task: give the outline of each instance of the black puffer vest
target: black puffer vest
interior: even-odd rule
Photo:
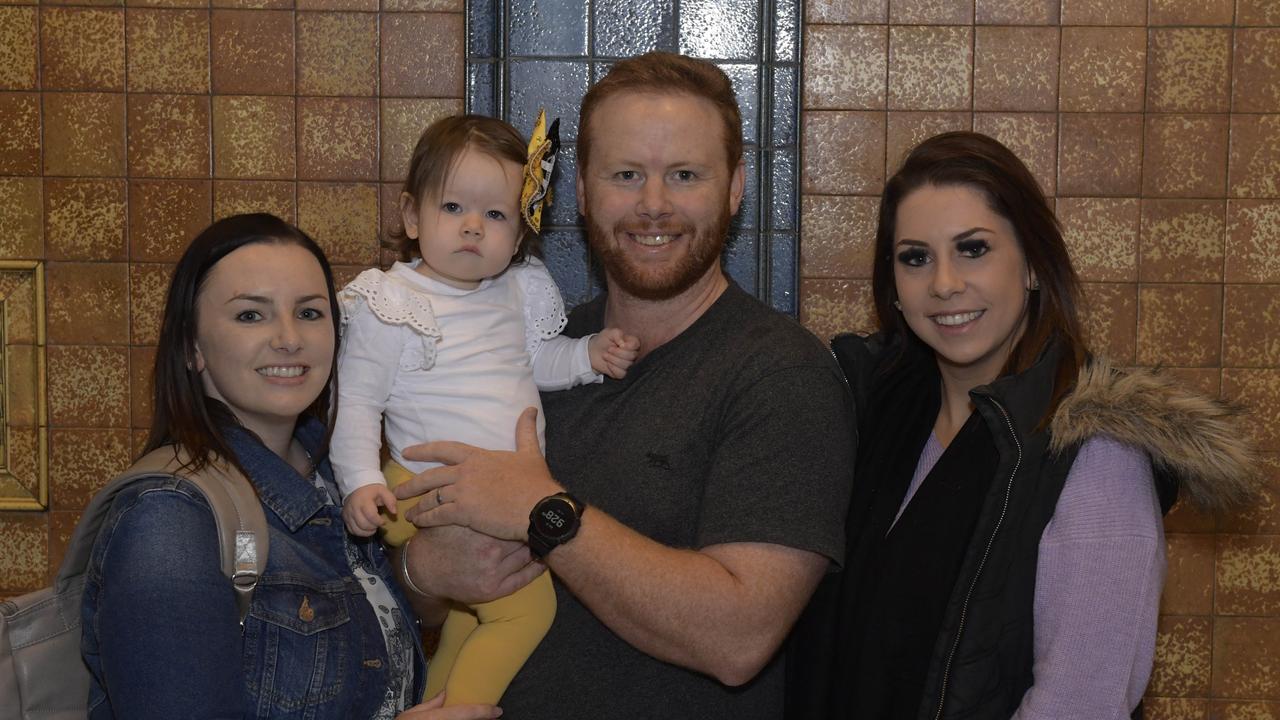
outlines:
[[[1036,429],[1048,407],[1058,355],[1051,347],[1030,370],[972,390],[971,398],[995,445],[999,459],[947,604],[929,663],[918,718],[922,720],[1008,720],[1033,682],[1033,603],[1040,538],[1053,513],[1079,446],[1075,445],[1059,453],[1048,452],[1049,433]],[[848,718],[855,711],[840,669],[851,650],[840,633],[842,612],[853,606],[856,571],[826,578],[793,632],[789,653],[787,720]],[[895,410],[891,401],[867,407],[870,386],[887,355],[878,336],[869,338],[843,334],[832,342],[834,350],[854,392],[860,427],[880,421]],[[851,544],[862,524],[861,511],[884,478],[856,477],[847,531]]]

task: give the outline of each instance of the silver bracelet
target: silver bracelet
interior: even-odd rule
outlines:
[[[410,537],[401,548],[401,567],[402,573],[406,587],[415,594],[421,597],[432,597],[418,588],[412,580],[410,575],[408,563],[408,548],[410,543],[414,538]]]

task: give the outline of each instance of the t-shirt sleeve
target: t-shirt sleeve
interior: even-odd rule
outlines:
[[[703,496],[697,537],[699,546],[736,542],[772,543],[822,554],[838,565],[843,562],[845,518],[852,480],[854,455],[850,393],[835,368],[816,363],[773,370],[741,389],[724,406],[719,437]]]

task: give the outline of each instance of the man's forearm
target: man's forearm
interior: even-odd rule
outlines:
[[[711,675],[730,685],[750,680],[776,651],[827,567],[828,559],[816,553],[768,543],[730,542],[693,551],[666,547],[626,527],[597,508],[587,508],[575,538],[551,551],[546,559],[551,569],[598,619],[634,647],[657,658]],[[436,529],[465,526],[490,536],[526,541],[530,510],[542,499],[562,491],[539,452],[535,412],[529,409],[516,424],[517,451],[492,451],[456,443],[432,443],[405,449],[406,459],[444,463],[395,488],[398,498],[440,490],[434,503],[419,503],[405,514],[419,527]],[[435,588],[439,594],[461,600],[455,593]],[[435,553],[443,563],[452,557],[447,553]]]
[[[594,507],[583,515],[581,529],[574,539],[551,552],[546,559],[553,572],[598,619],[634,647],[659,659],[711,675],[729,686],[749,682],[776,652],[825,570],[828,560],[816,554],[769,543],[732,543],[695,550],[675,549],[662,545],[626,527]]]

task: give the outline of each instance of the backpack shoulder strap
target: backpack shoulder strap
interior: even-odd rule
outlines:
[[[189,469],[187,454],[171,445],[154,450],[141,458],[123,473],[114,478],[96,494],[84,512],[72,538],[55,582],[55,588],[60,591],[84,573],[99,529],[116,495],[134,481],[145,477],[174,476],[187,480],[199,489],[211,507],[219,537],[219,553],[222,572],[233,582],[241,624],[247,615],[253,590],[266,565],[269,547],[267,524],[261,504],[248,480],[231,463],[218,459],[197,471]]]

